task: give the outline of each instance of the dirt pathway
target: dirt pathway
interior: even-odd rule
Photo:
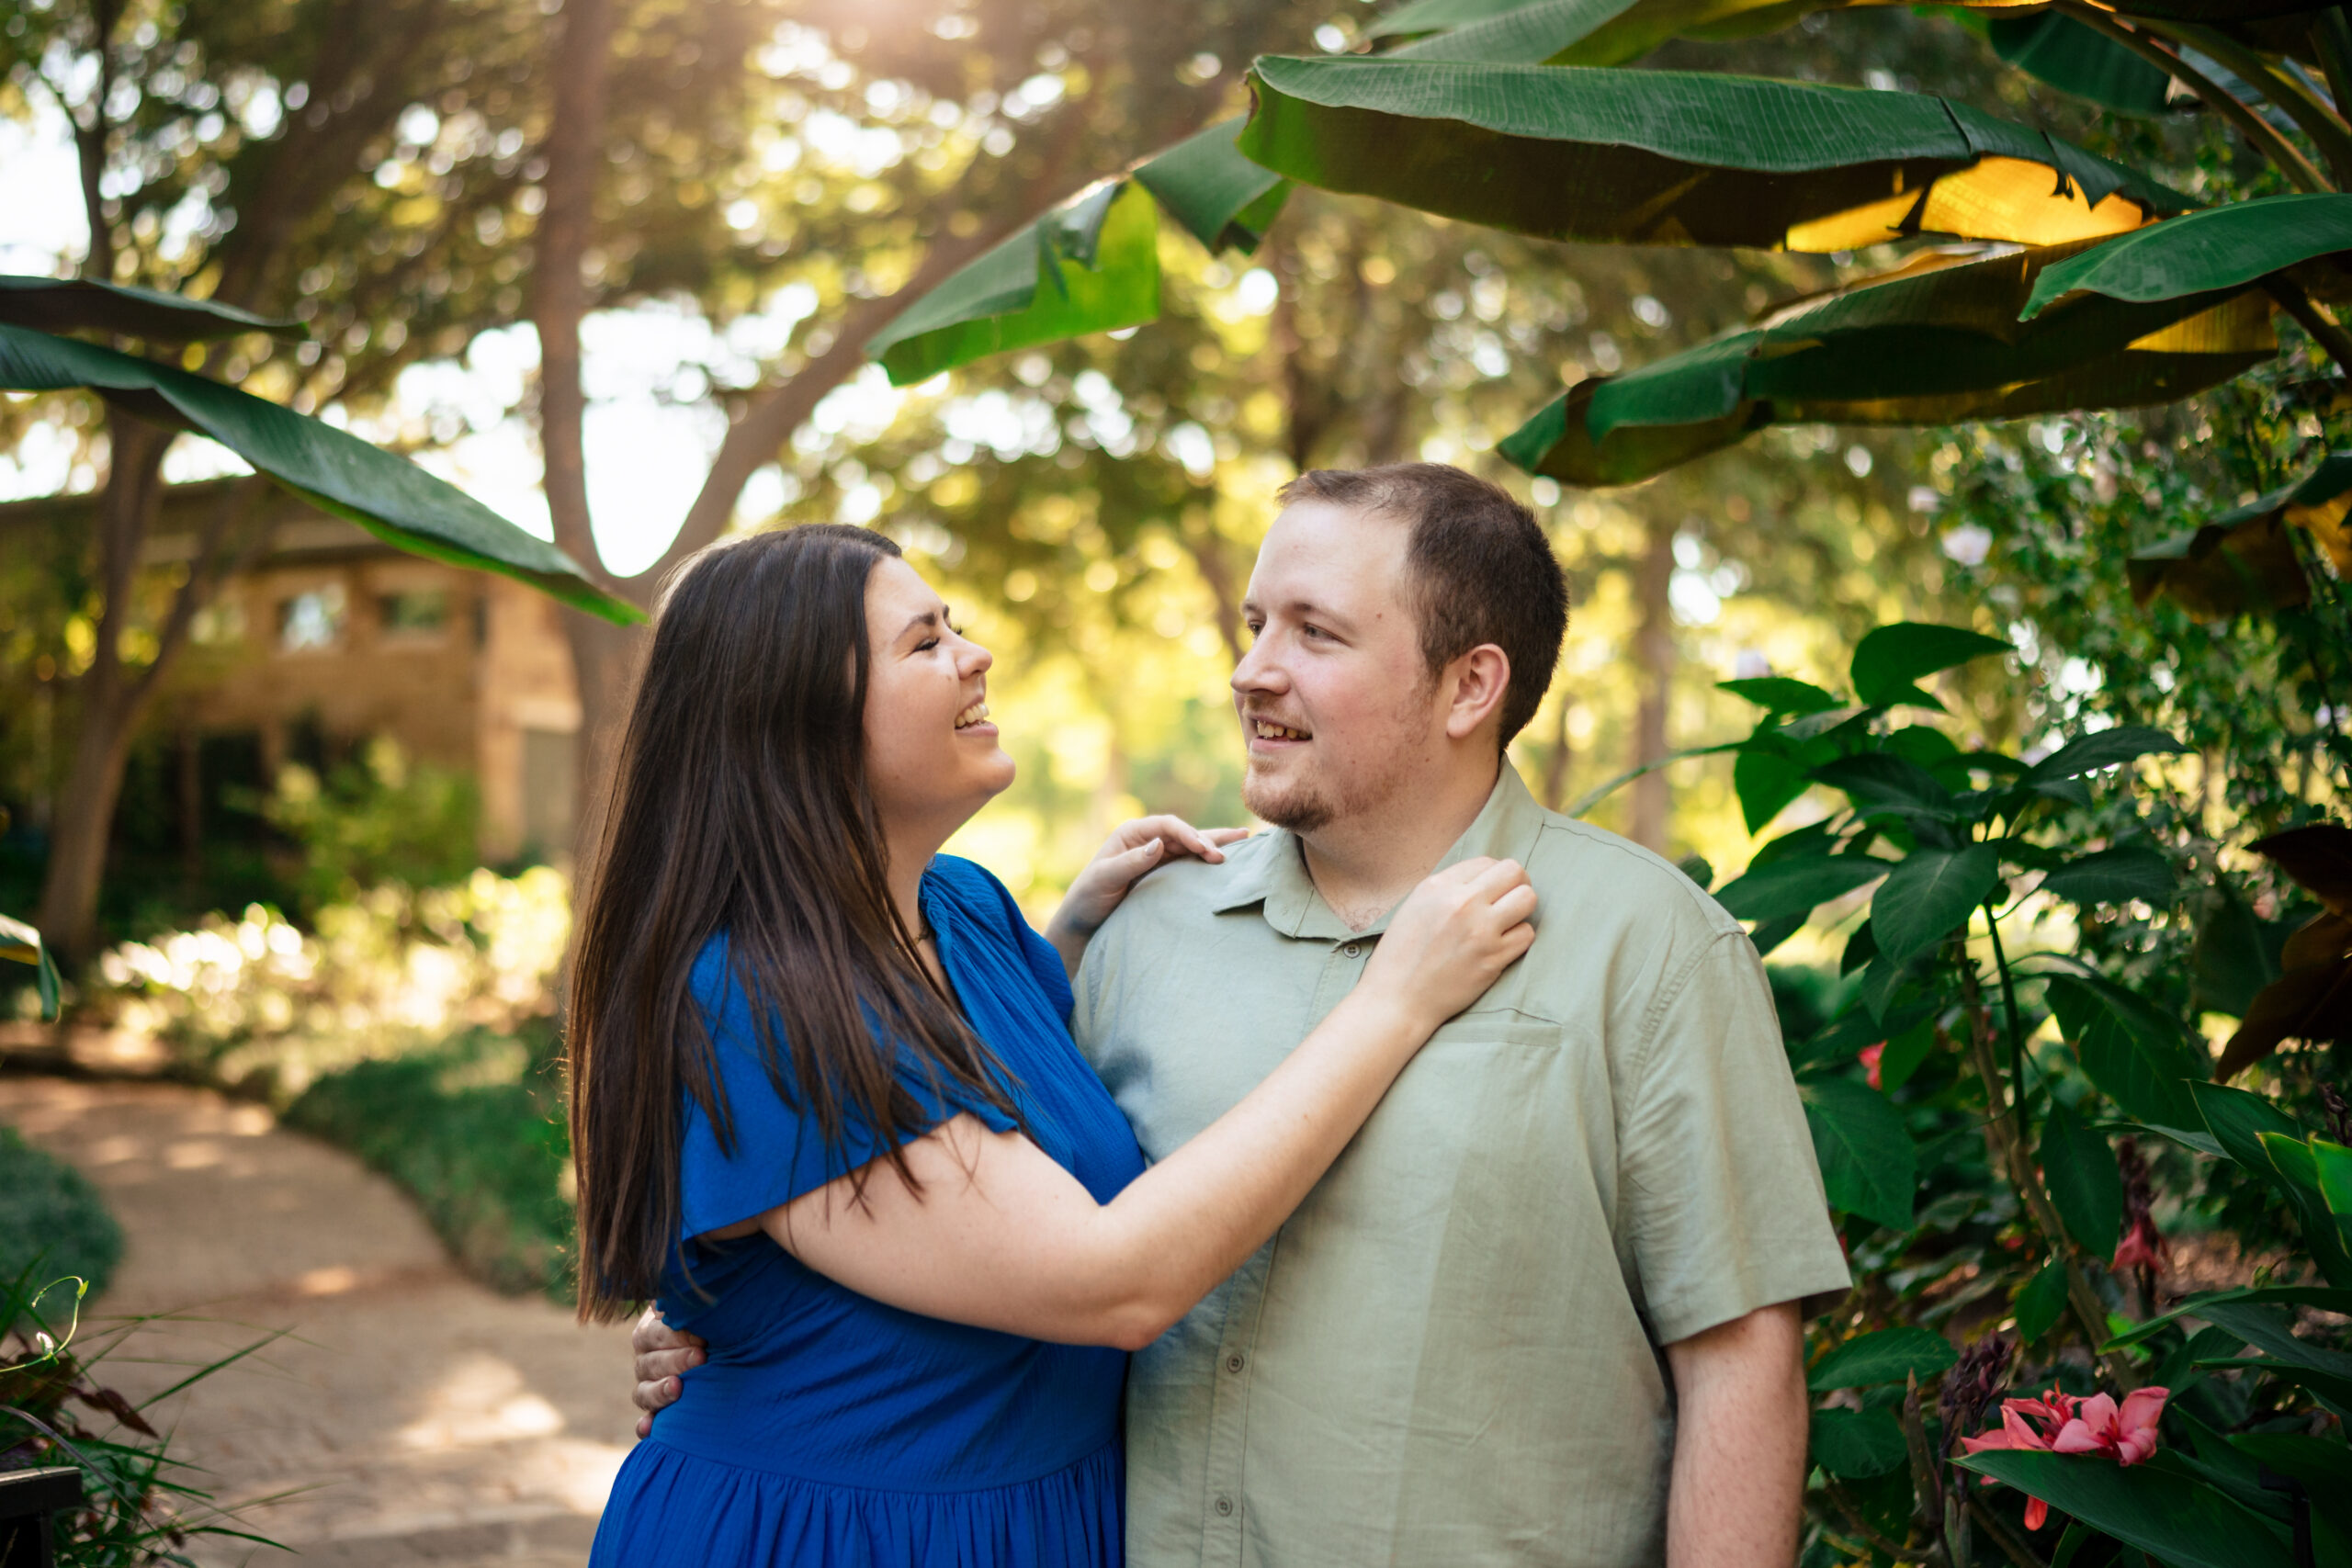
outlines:
[[[127,1234],[126,1258],[93,1316],[175,1311],[184,1320],[141,1329],[107,1379],[135,1396],[176,1380],[179,1363],[204,1361],[278,1329],[287,1337],[169,1403],[177,1456],[204,1467],[224,1502],[297,1495],[251,1511],[247,1527],[297,1549],[305,1563],[580,1564],[614,1472],[631,1443],[625,1329],[584,1329],[547,1300],[503,1298],[457,1273],[422,1218],[391,1184],[342,1152],[278,1127],[264,1108],[162,1083],[102,1083],[0,1077],[0,1121],[81,1168],[100,1186]],[[279,1552],[216,1544],[196,1549],[205,1564],[288,1562]]]

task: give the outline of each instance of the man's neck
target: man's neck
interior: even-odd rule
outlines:
[[[1489,770],[1466,770],[1430,790],[1405,789],[1381,808],[1336,821],[1301,837],[1308,873],[1318,893],[1344,924],[1358,931],[1373,925],[1405,898],[1435,868],[1484,809],[1499,777],[1500,757]]]

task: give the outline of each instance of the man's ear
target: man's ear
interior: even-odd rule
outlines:
[[[1448,665],[1442,685],[1451,694],[1445,729],[1449,739],[1464,741],[1497,716],[1509,689],[1511,671],[1507,654],[1497,645],[1489,643],[1477,645]]]

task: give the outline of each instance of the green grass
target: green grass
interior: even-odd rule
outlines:
[[[409,1191],[464,1268],[508,1294],[541,1292],[561,1302],[571,1300],[572,1209],[560,1188],[570,1159],[568,1134],[549,1064],[551,1035],[533,1042],[476,1030],[455,1037],[430,1051],[358,1065],[319,1079],[287,1111],[286,1123],[345,1147]]]
[[[14,1129],[0,1123],[0,1280],[12,1280],[31,1270],[37,1262],[44,1278],[77,1276],[88,1280],[93,1294],[102,1288],[122,1256],[123,1235],[96,1187],[79,1171],[25,1143]]]

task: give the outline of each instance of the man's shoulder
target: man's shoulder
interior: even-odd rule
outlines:
[[[1555,908],[1564,905],[1609,909],[1638,925],[1669,925],[1695,937],[1729,934],[1745,929],[1679,866],[1632,840],[1577,818],[1545,810],[1526,868],[1542,901]]]

